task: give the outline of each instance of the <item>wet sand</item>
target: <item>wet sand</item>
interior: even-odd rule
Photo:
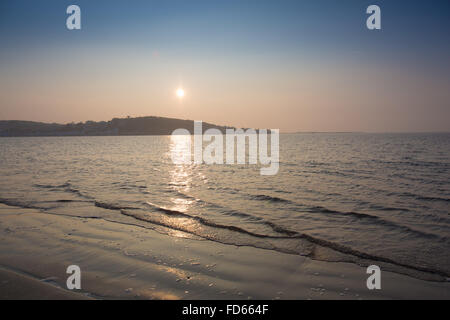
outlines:
[[[36,210],[0,205],[0,299],[155,299],[450,299],[450,283],[425,281],[394,273],[382,271],[382,290],[368,290],[366,286],[366,269],[353,264],[315,261],[305,257],[250,247],[240,247],[203,240],[184,239],[182,233],[167,235],[145,228],[98,219],[82,218],[45,214]],[[70,265],[78,265],[82,271],[81,290],[66,290],[66,268]]]
[[[80,300],[91,299],[87,295],[79,294],[81,293],[72,292],[46,282],[52,280],[47,280],[41,281],[31,276],[2,268],[0,268],[0,300],[16,300],[20,299],[27,300],[35,299],[44,300]]]

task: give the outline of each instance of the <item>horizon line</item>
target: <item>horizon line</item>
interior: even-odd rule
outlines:
[[[108,122],[114,119],[128,119],[147,118],[151,117],[156,118],[161,118],[178,120],[189,121],[201,121],[205,123],[212,124],[218,126],[225,127],[229,127],[247,129],[252,129],[259,130],[262,128],[241,127],[233,126],[225,124],[216,124],[211,122],[200,120],[194,120],[190,119],[169,117],[165,116],[148,115],[146,116],[137,116],[133,117],[129,116],[119,117],[114,117],[109,120],[92,120],[64,122],[56,122],[31,120],[17,119],[0,119],[0,122],[5,121],[18,121],[39,123],[48,124],[52,124],[65,125],[82,123],[93,122]],[[357,130],[341,131],[325,130],[311,131],[293,130],[285,131],[280,130],[279,134],[322,134],[326,133],[343,134],[352,134],[356,133],[365,134],[416,134],[423,133],[421,134],[430,133],[428,134],[435,133],[433,134],[442,133],[450,133],[450,130],[446,131],[434,131],[430,130],[416,131],[363,131]]]

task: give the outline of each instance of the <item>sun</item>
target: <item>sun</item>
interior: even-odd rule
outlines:
[[[185,96],[185,92],[184,89],[180,88],[179,87],[176,91],[176,93],[177,97],[181,99],[182,98]]]

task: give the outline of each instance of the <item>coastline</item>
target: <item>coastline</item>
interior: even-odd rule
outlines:
[[[0,204],[0,299],[84,299],[88,298],[111,299],[329,299],[450,299],[450,283],[425,281],[382,270],[382,290],[368,290],[366,286],[366,269],[350,263],[317,261],[304,257],[244,246],[240,247],[207,241],[184,238],[182,233],[169,235],[163,234],[150,229],[98,219],[83,218],[46,214],[33,209],[26,209]],[[73,264],[80,266],[82,274],[81,282],[82,290],[73,292],[65,288],[66,268]]]

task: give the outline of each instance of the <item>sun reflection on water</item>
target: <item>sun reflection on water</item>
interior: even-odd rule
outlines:
[[[191,197],[189,193],[192,187],[195,166],[190,163],[191,158],[191,136],[187,135],[172,135],[170,138],[170,147],[169,151],[173,159],[174,155],[179,161],[176,163],[172,163],[169,173],[169,186],[178,196],[174,196],[170,198],[170,204],[167,209],[184,214],[188,212],[195,202],[195,198],[189,198]],[[201,228],[201,225],[195,220],[186,216],[168,216],[163,219],[178,230],[173,236],[177,236],[178,232],[180,237],[186,237],[185,233],[179,230],[185,230],[187,231]]]

